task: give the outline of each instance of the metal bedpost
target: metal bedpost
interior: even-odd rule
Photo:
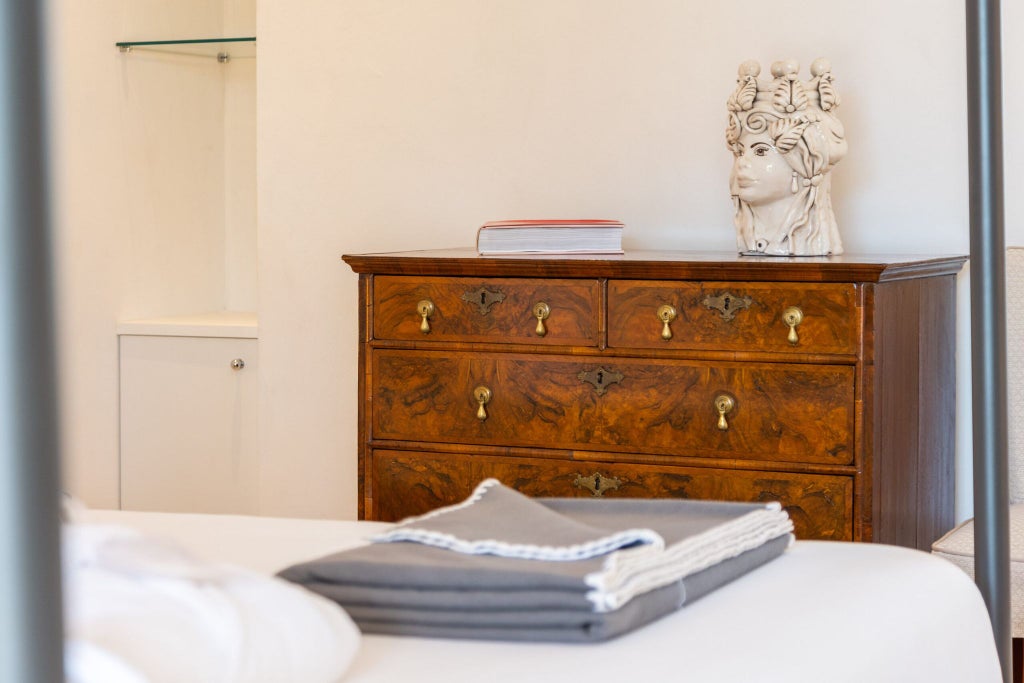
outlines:
[[[63,681],[63,649],[59,538],[59,465],[57,436],[54,339],[52,329],[47,178],[43,30],[44,4],[30,0],[1,0],[0,5],[0,215],[0,606],[0,681],[12,683],[47,683]]]
[[[973,390],[975,545],[976,581],[988,608],[1005,681],[1009,683],[1012,675],[1009,568],[1009,504],[1007,480],[1005,269],[1002,143],[1000,8],[999,0],[967,0],[967,73],[968,95],[970,228]]]

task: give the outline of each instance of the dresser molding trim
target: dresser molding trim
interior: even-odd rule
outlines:
[[[481,256],[471,249],[441,249],[435,250],[373,254],[345,255],[341,258],[357,273],[400,275],[422,275],[500,277],[570,277],[663,280],[732,280],[760,282],[883,282],[904,279],[958,274],[967,260],[967,256],[951,255],[935,256],[851,254],[829,257],[769,257],[741,256],[733,252],[631,251],[621,255],[569,255],[556,257],[545,255]]]

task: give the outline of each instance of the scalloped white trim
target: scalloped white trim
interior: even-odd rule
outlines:
[[[410,529],[396,531],[373,538],[387,542],[413,541],[466,554],[487,554],[510,558],[555,561],[571,561],[587,559],[607,554],[627,546],[642,543],[647,547],[664,549],[664,539],[651,529],[630,529],[580,544],[557,546],[509,543],[492,539],[468,541],[449,534],[432,531]]]
[[[629,548],[615,552],[607,558],[602,569],[585,577],[585,583],[593,589],[586,594],[598,613],[617,609],[636,596],[674,582],[755,548],[777,537],[788,534],[790,545],[793,541],[793,522],[777,503],[768,505],[762,510],[757,510],[679,542],[662,551],[647,547]]]
[[[448,533],[430,530],[404,528],[410,525],[466,508],[479,501],[489,489],[501,483],[496,479],[490,478],[481,482],[470,496],[463,502],[437,509],[423,515],[404,519],[391,529],[371,537],[372,542],[391,542],[410,541],[467,554],[487,554],[510,558],[555,561],[572,561],[593,558],[639,543],[662,550],[665,544],[663,538],[652,529],[631,529],[619,531],[584,543],[560,546],[513,543],[493,539],[467,540]]]

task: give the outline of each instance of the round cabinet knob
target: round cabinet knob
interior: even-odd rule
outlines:
[[[234,370],[240,370],[244,369],[245,365],[245,361],[240,358],[236,358],[230,361],[230,367]]]
[[[725,431],[729,429],[729,425],[726,419],[726,415],[730,413],[735,408],[735,400],[729,395],[723,394],[716,397],[714,403],[718,416],[717,426],[719,430]]]

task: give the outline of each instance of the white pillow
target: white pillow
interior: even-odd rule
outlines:
[[[65,614],[65,663],[67,683],[254,683],[292,681],[307,683],[337,683],[347,670],[359,646],[360,633],[348,616],[338,605],[286,581],[231,566],[209,563],[193,557],[178,545],[119,526],[68,524],[63,531]]]

